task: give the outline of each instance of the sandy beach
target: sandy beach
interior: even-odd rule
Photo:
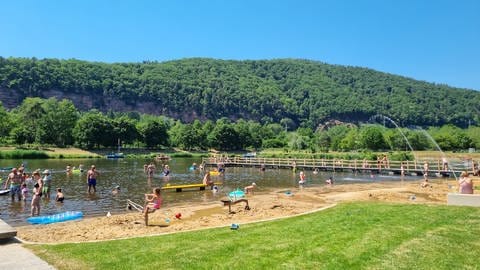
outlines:
[[[436,179],[431,181],[431,187],[424,188],[420,187],[420,181],[412,182],[383,182],[359,184],[351,184],[327,186],[308,186],[304,188],[298,188],[262,191],[246,195],[251,209],[246,211],[244,202],[232,205],[232,214],[228,210],[228,206],[224,206],[220,200],[217,202],[193,205],[165,206],[150,215],[150,226],[145,226],[142,213],[134,211],[113,215],[109,217],[99,217],[85,218],[81,220],[45,225],[32,225],[17,227],[19,239],[26,242],[45,243],[85,242],[164,234],[168,233],[193,230],[223,226],[229,226],[233,223],[241,224],[291,216],[314,211],[346,201],[377,201],[416,204],[446,204],[447,193],[456,191],[455,181],[448,182],[443,179]],[[180,220],[175,217],[176,213],[181,213]]]

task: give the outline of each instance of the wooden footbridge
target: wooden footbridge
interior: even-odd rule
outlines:
[[[404,175],[423,175],[426,171],[429,176],[443,176],[447,177],[454,173],[458,176],[463,170],[473,174],[474,171],[478,170],[474,162],[464,162],[456,161],[451,164],[443,164],[442,159],[431,159],[408,161],[394,161],[382,160],[378,161],[364,160],[326,159],[311,159],[289,158],[257,158],[233,157],[221,158],[211,157],[202,159],[206,167],[216,167],[222,164],[226,167],[252,167],[274,169],[311,170],[340,172],[343,171],[348,171],[370,173],[395,174],[401,175],[403,170]]]

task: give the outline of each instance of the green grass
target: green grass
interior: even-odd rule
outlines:
[[[32,150],[5,150],[0,152],[0,159],[44,159],[49,158],[48,154],[42,151]]]
[[[403,204],[373,203],[347,203],[317,213],[269,222],[241,225],[238,231],[223,228],[173,234],[168,235],[93,243],[46,245],[25,245],[38,255],[59,269],[480,269],[480,208]]]

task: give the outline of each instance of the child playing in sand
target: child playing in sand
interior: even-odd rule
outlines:
[[[148,226],[148,214],[160,208],[162,203],[161,190],[159,187],[157,187],[153,189],[153,193],[149,194],[145,194],[145,205],[143,211],[145,219],[145,225]]]
[[[61,188],[57,188],[57,193],[55,199],[58,202],[62,202],[63,204],[64,199],[64,195]]]
[[[251,185],[247,186],[244,188],[245,194],[253,194],[253,192],[256,187],[256,183],[253,182]]]
[[[429,183],[428,178],[425,173],[424,177],[424,181],[421,185],[422,188],[426,188],[430,186],[431,188],[431,186]]]

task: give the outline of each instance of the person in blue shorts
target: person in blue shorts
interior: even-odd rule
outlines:
[[[98,173],[96,170],[96,169],[95,165],[92,165],[90,170],[87,173],[87,179],[88,189],[88,193],[91,193],[92,187],[94,194],[96,191],[96,182],[98,174]]]

